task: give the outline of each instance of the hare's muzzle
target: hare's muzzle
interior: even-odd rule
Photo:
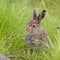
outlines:
[[[32,27],[27,27],[26,30],[28,32],[30,32],[32,29]]]

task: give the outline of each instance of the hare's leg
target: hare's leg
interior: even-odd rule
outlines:
[[[32,54],[34,49],[34,43],[31,42],[29,45],[31,46],[29,46],[30,48],[30,54]]]
[[[31,55],[33,53],[33,49],[31,47],[30,52]]]
[[[52,47],[53,47],[53,44],[51,39],[47,36],[47,39],[46,39],[49,46]]]

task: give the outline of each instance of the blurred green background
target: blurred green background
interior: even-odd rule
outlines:
[[[0,0],[0,51],[1,55],[3,53],[8,56],[12,55],[11,56],[15,55],[14,56],[16,57],[12,59],[15,60],[41,60],[39,59],[45,57],[46,60],[60,60],[60,42],[59,44],[60,40],[60,30],[56,28],[58,27],[56,26],[60,26],[60,0]],[[34,8],[38,9],[37,10],[37,13],[39,13],[44,9],[48,10],[47,11],[47,13],[41,24],[41,26],[45,28],[48,32],[50,38],[54,45],[53,48],[52,52],[50,50],[46,55],[45,53],[41,54],[41,56],[34,53],[31,57],[29,53],[29,48],[27,51],[26,47],[27,49],[28,47],[25,41],[24,40],[25,28],[27,24],[27,23],[31,18],[32,20],[32,13]],[[51,52],[51,56],[49,53]]]

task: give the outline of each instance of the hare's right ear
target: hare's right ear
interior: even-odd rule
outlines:
[[[38,18],[38,22],[42,22],[41,21],[45,16],[46,10],[42,10],[42,12],[38,15],[37,20]]]
[[[33,19],[36,19],[37,15],[36,10],[35,8],[33,11]]]

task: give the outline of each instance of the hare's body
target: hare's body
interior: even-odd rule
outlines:
[[[29,33],[25,35],[25,38],[27,42],[29,47],[32,49],[36,48],[38,50],[43,51],[47,50],[47,45],[49,45],[50,44],[48,39],[48,35],[46,31],[44,29],[40,29],[39,32],[35,31],[36,32]]]
[[[45,29],[41,28],[40,25],[41,20],[44,18],[46,10],[43,10],[37,17],[36,10],[34,10],[33,14],[33,18],[28,24],[26,28],[26,32],[27,32],[25,36],[25,40],[27,41],[30,48],[33,49],[35,47],[36,48],[37,46],[37,50],[39,47],[41,51],[42,50],[43,52],[43,50],[47,50],[47,43],[49,46],[50,43],[48,38],[48,34],[46,30],[45,32]]]

